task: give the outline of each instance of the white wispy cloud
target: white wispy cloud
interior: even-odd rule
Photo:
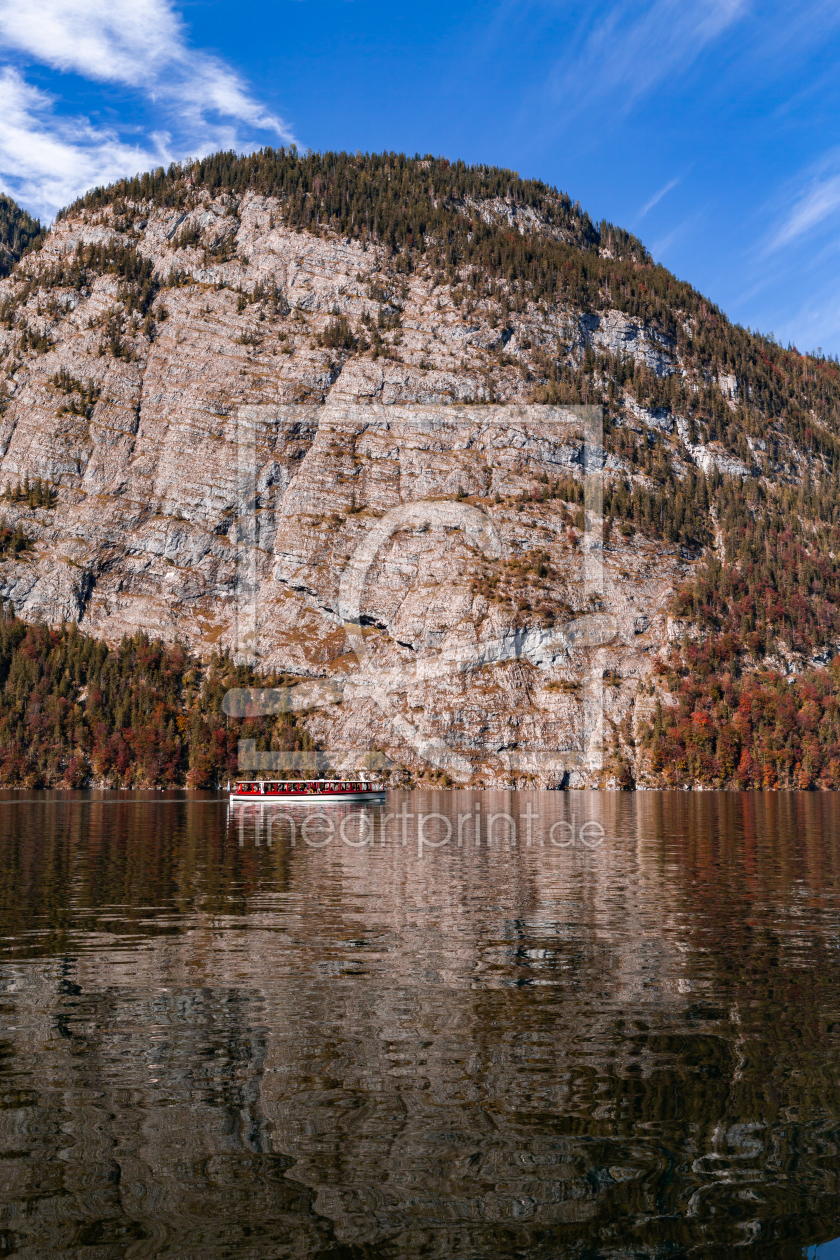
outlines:
[[[123,143],[115,133],[94,127],[84,118],[61,119],[54,115],[54,99],[26,83],[16,70],[7,66],[0,70],[0,167],[4,187],[18,201],[42,215],[48,216],[83,190],[97,184],[109,182],[125,174],[167,162],[170,158],[165,136],[152,137],[157,143],[151,148]]]
[[[0,177],[12,193],[37,212],[48,217],[84,189],[163,161],[220,147],[247,148],[256,131],[287,143],[295,139],[288,125],[259,101],[237,73],[218,57],[189,46],[184,25],[169,0],[30,0],[25,6],[14,0],[0,0],[0,45],[8,62],[0,71]],[[62,116],[55,100],[25,82],[20,67],[7,64],[14,55],[61,72],[72,72],[94,82],[120,84],[153,102],[162,123],[144,145],[127,144],[115,131],[94,127],[86,118]]]
[[[663,82],[690,65],[703,52],[746,14],[749,0],[657,0],[641,5],[633,0],[622,0],[601,16],[595,28],[588,31],[582,46],[571,61],[566,54],[554,77],[553,90],[567,99],[573,95],[578,107],[590,105],[598,98],[609,100],[611,107],[623,111]]]
[[[189,46],[182,21],[167,0],[31,0],[24,6],[16,0],[0,0],[0,42],[57,70],[72,71],[92,80],[121,83],[144,91],[155,98],[172,98],[203,112],[214,111],[276,133],[282,139],[292,139],[287,125],[254,98],[237,74],[220,59]]]
[[[831,219],[840,209],[840,154],[833,153],[821,163],[819,168],[807,174],[803,185],[792,196],[780,222],[768,236],[764,253],[772,253],[791,245]]]
[[[116,0],[34,0],[26,6],[9,0],[0,1],[0,37],[7,48],[14,48],[30,55],[39,62],[64,71],[74,71],[88,78],[140,85],[143,75],[151,71],[155,79],[159,77],[159,67],[181,57],[185,47],[183,28],[174,12],[160,0],[136,0],[129,4]]]
[[[680,183],[680,178],[678,177],[671,180],[653,195],[647,203],[643,206],[638,215],[639,220],[644,218],[647,214],[663,197]]]

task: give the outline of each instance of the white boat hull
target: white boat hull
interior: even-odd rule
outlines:
[[[255,793],[239,794],[231,792],[229,797],[230,803],[247,803],[265,805],[322,805],[363,802],[385,802],[385,791],[368,791],[370,792],[300,793],[289,792],[283,793],[259,794]]]

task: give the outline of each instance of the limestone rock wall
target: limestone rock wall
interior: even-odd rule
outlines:
[[[638,357],[660,376],[681,370],[672,343],[613,311],[599,316],[534,307],[512,315],[503,329],[489,304],[470,301],[429,273],[398,274],[378,247],[288,229],[277,202],[253,195],[235,202],[206,197],[190,212],[140,206],[121,219],[112,210],[60,220],[39,252],[0,283],[2,390],[0,489],[40,477],[58,489],[54,508],[3,504],[5,521],[21,524],[32,543],[28,554],[0,559],[0,591],[24,617],[72,621],[112,642],[138,629],[183,641],[203,655],[224,646],[305,680],[329,681],[333,703],[313,709],[310,727],[327,748],[378,747],[414,769],[427,765],[457,781],[590,782],[603,777],[638,688],[666,634],[666,603],[689,562],[674,550],[635,538],[600,550],[592,519],[584,530],[571,504],[548,494],[557,477],[583,477],[583,422],[572,410],[526,407],[535,355],[605,347]],[[147,311],[130,310],[123,279],[109,270],[67,280],[74,260],[91,245],[135,250],[152,264],[158,288]],[[650,440],[684,443],[653,419]],[[612,455],[600,464],[607,474],[624,468]]]

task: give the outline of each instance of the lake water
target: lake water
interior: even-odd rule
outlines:
[[[384,808],[336,806],[301,830],[307,812],[247,805],[234,813],[219,795],[137,793],[0,795],[0,1255],[22,1257],[332,1258],[639,1257],[837,1256],[840,1217],[840,801],[816,794],[407,793],[390,795]]]

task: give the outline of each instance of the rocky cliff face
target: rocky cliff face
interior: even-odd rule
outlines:
[[[290,694],[324,748],[378,748],[400,764],[463,782],[605,783],[633,771],[633,725],[653,704],[652,659],[668,640],[668,601],[694,560],[684,548],[614,531],[605,542],[595,499],[585,512],[574,487],[595,480],[640,473],[612,442],[609,453],[586,432],[587,414],[563,405],[533,405],[548,359],[598,380],[598,355],[643,368],[657,380],[703,381],[670,334],[611,308],[594,314],[569,304],[526,301],[509,310],[503,298],[476,297],[465,283],[422,265],[401,273],[384,245],[290,226],[279,199],[252,193],[215,196],[197,189],[184,208],[119,203],[67,215],[0,286],[0,348],[4,373],[0,444],[0,485],[10,492],[2,514],[31,541],[27,552],[0,557],[0,591],[26,619],[71,620],[109,641],[140,628],[203,653],[226,646],[300,681]],[[759,466],[699,437],[673,410],[645,407],[623,388],[613,389],[612,429],[640,437],[681,469],[717,467],[750,478]],[[481,215],[514,231],[541,231],[538,217],[495,199],[482,204]],[[56,488],[53,506],[29,506],[14,489],[38,478]]]

